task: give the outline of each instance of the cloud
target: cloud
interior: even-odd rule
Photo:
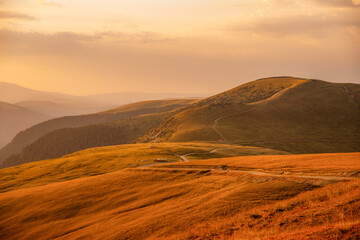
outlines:
[[[101,41],[108,39],[114,39],[115,45],[122,46],[121,42],[128,43],[136,43],[140,44],[158,42],[172,41],[177,40],[163,37],[159,34],[150,32],[128,33],[107,31],[97,32],[94,34],[84,34],[72,32],[60,32],[51,34],[47,34],[35,32],[27,32],[15,31],[7,29],[0,29],[0,35],[1,43],[0,48],[3,54],[19,55],[38,54],[58,54],[62,55],[79,53],[88,51],[95,43],[101,43]]]
[[[290,0],[263,0],[263,4],[264,3],[268,5],[273,5],[282,7],[287,6],[294,5],[296,1]]]
[[[43,0],[39,0],[40,4],[44,6],[53,7],[57,7],[59,8],[64,7],[62,5],[53,1]]]
[[[68,32],[61,32],[53,34],[46,34],[35,32],[28,32],[14,31],[6,29],[0,29],[0,35],[1,43],[0,47],[2,54],[7,55],[30,55],[34,54],[45,55],[53,54],[58,55],[62,55],[73,54],[81,52],[86,52],[88,48],[85,43],[90,43],[100,38],[94,35],[90,35]]]
[[[128,33],[113,31],[101,31],[96,33],[97,36],[102,37],[107,37],[114,38],[120,41],[139,42],[143,43],[162,42],[176,41],[178,39],[164,37],[160,34],[159,33],[149,32],[145,31],[136,33]]]
[[[334,33],[338,36],[340,32],[350,27],[360,30],[360,18],[356,17],[355,13],[353,14],[348,13],[348,16],[344,17],[334,15],[332,16],[324,16],[318,15],[314,16],[308,15],[298,15],[279,17],[261,17],[255,18],[248,22],[244,23],[240,23],[229,28],[233,31],[242,32],[249,32],[261,35],[269,34],[280,37],[289,36],[301,36],[306,35],[314,37],[318,37],[327,36]]]
[[[51,35],[47,35],[48,37],[61,39],[67,41],[81,42],[86,41],[90,41],[100,39],[103,37],[97,35],[83,34],[76,33],[70,32],[59,32]]]
[[[262,0],[261,4],[266,5],[280,7],[285,7],[293,5],[295,5],[298,3],[304,4],[310,3],[315,4],[320,6],[335,7],[348,8],[359,7],[360,5],[360,0]]]
[[[329,6],[340,7],[360,7],[360,0],[308,0],[308,1],[321,5]]]
[[[0,19],[19,19],[21,20],[34,21],[38,19],[34,17],[26,14],[14,12],[6,11],[0,11]]]

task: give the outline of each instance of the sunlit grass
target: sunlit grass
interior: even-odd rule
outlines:
[[[193,143],[163,143],[133,144],[93,148],[81,151],[56,159],[52,159],[28,163],[18,166],[0,170],[0,192],[43,185],[50,183],[97,175],[112,172],[131,167],[136,167],[153,163],[158,159],[165,159],[171,162],[181,161],[180,155],[191,153],[198,153],[187,157],[190,159],[198,159],[247,155],[270,154],[286,154],[284,152],[261,148],[235,146],[223,144],[201,143]],[[209,153],[212,149],[220,149],[219,152]]]

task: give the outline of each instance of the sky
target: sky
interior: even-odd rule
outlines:
[[[335,82],[347,82],[360,83],[360,0],[148,0],[0,0],[0,81],[15,83],[26,87],[47,91],[56,91],[70,94],[81,95],[115,92],[166,92],[211,94],[220,92],[259,78],[275,76],[291,76],[320,79]]]

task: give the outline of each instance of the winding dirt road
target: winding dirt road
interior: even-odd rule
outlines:
[[[357,106],[358,110],[360,110],[360,105],[356,102],[355,97],[348,88],[344,86],[343,88],[346,94],[347,95],[348,95],[352,102]]]
[[[314,179],[325,180],[333,180],[338,181],[351,180],[358,179],[355,177],[344,177],[332,176],[310,175],[288,174],[279,174],[264,172],[259,171],[241,170],[229,170],[218,168],[220,169],[204,168],[193,168],[187,167],[189,168],[171,167],[163,167],[149,168],[149,166],[159,165],[165,163],[155,163],[153,164],[145,165],[137,168],[139,168],[149,170],[173,171],[175,170],[178,171],[210,171],[229,172],[233,172],[242,173],[261,176],[277,177],[298,178]]]
[[[181,161],[186,162],[190,161],[187,158],[187,156],[194,155],[199,155],[213,153],[219,150],[225,149],[228,147],[223,147],[221,148],[216,148],[211,150],[207,152],[199,153],[189,153],[182,155],[177,155],[180,157]]]

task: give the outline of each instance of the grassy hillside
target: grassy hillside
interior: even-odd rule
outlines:
[[[261,79],[254,81],[249,82],[232,89],[208,98],[203,100],[198,103],[198,106],[202,106],[212,104],[218,105],[222,105],[238,103],[252,103],[262,101],[274,96],[275,96],[285,89],[291,88],[310,81],[307,79],[296,78],[290,77],[275,77],[273,78],[267,78]]]
[[[168,165],[163,165],[159,167],[181,168],[208,169],[218,169],[223,168],[227,170],[254,170],[266,173],[280,173],[285,176],[290,176],[300,172],[303,175],[329,176],[360,177],[360,166],[359,162],[360,156],[360,152],[354,153],[340,153],[318,154],[283,155],[263,156],[245,156],[227,158],[198,160]]]
[[[338,84],[315,80],[308,80],[292,78],[270,78],[255,81],[207,99],[203,100],[181,112],[164,122],[160,126],[138,140],[140,142],[215,141],[227,143],[257,146],[297,153],[345,152],[360,151],[360,85],[354,84]]]
[[[329,180],[266,176],[225,171],[183,170],[164,170],[148,168],[140,169],[132,168],[106,174],[9,192],[0,194],[0,239],[47,239],[54,238],[77,239],[259,239],[263,238],[276,239],[302,239],[308,237],[315,239],[355,239],[359,236],[360,202],[358,197],[360,193],[360,180],[336,183]],[[332,159],[328,154],[329,166],[341,164],[339,157],[355,167],[347,170],[352,172],[356,170],[356,159],[348,160],[346,155],[333,154]],[[316,160],[308,160],[307,168],[317,173]],[[283,159],[284,167],[297,161],[288,155],[287,160]],[[304,159],[318,158],[322,155],[307,155]],[[258,160],[248,160],[256,165]],[[220,165],[223,160],[217,160]]]
[[[189,160],[222,157],[257,155],[286,154],[285,152],[271,150],[262,148],[234,146],[223,144],[199,143],[153,143],[151,144],[131,144],[94,148],[89,149],[70,154],[60,158],[33,162],[10,168],[0,169],[0,192],[48,184],[50,183],[91,176],[117,171],[125,168],[145,165],[153,163],[157,159],[166,159],[172,162],[181,161],[180,155],[186,155]]]
[[[118,120],[125,119],[145,114],[160,113],[166,112],[180,107],[189,105],[197,100],[193,100],[185,99],[183,100],[172,100],[168,100],[152,101],[147,101],[118,108],[97,114],[63,117],[50,120],[33,126],[25,131],[21,132],[7,145],[0,150],[0,164],[12,155],[18,154],[27,146],[33,143],[44,135],[56,130],[66,128],[73,128],[112,122]],[[58,141],[62,134],[68,136],[67,134],[70,130],[66,129],[64,133],[57,132],[56,136],[59,136]],[[55,156],[58,157],[58,152],[65,152],[60,149],[50,149],[56,153]],[[40,152],[45,151],[50,151],[45,144]],[[77,132],[86,133],[86,128],[78,129]],[[94,126],[87,128],[96,130],[101,126],[95,127]],[[87,145],[88,147],[95,146],[99,146],[92,143]],[[104,127],[108,129],[115,126],[105,125]],[[11,166],[12,164],[8,160],[6,166]],[[91,139],[94,141],[98,142],[102,140]],[[70,152],[68,150],[65,154]],[[75,149],[79,151],[79,148]],[[24,154],[23,157],[27,157]],[[135,135],[138,136],[142,135]]]
[[[334,184],[315,190],[302,193],[295,197],[272,204],[256,207],[227,218],[222,218],[198,224],[189,228],[187,232],[175,234],[171,236],[157,238],[151,237],[148,239],[220,239],[241,240],[249,239],[284,240],[315,239],[319,240],[338,239],[346,239],[348,240],[360,238],[360,202],[358,198],[360,191],[360,180],[353,181]]]
[[[4,102],[0,102],[0,147],[2,147],[11,141],[12,138],[20,131],[24,130],[29,127],[40,122],[48,120],[53,117],[47,115],[32,111],[28,109]]]

